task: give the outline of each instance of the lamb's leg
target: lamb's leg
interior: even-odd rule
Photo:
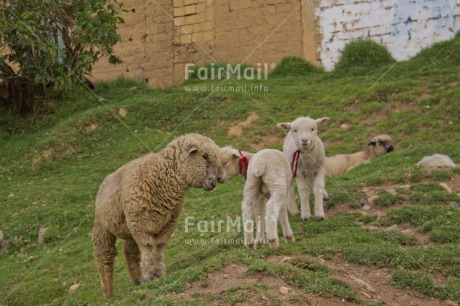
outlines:
[[[296,216],[300,214],[300,212],[297,205],[295,200],[295,196],[294,179],[293,179],[288,189],[288,209],[291,214],[291,215]]]
[[[98,267],[99,274],[101,286],[105,298],[112,297],[114,292],[113,285],[113,265],[117,252],[115,245],[116,237],[103,227],[103,225],[96,221],[94,225],[93,234],[94,253],[94,257]]]
[[[328,194],[326,190],[327,189],[324,189],[323,194],[323,199],[324,201],[328,201],[330,199]]]
[[[263,194],[265,195],[258,197],[255,209],[256,213],[256,239],[255,243],[261,246],[264,242],[265,236],[264,238],[265,232],[265,220],[264,222],[265,216],[265,211],[266,203],[268,200],[268,194]]]
[[[271,191],[271,195],[266,205],[266,223],[267,237],[269,245],[272,250],[279,248],[279,241],[277,229],[277,225],[278,217],[280,213],[280,208],[284,205],[285,201],[285,192],[281,192],[276,190]]]
[[[294,242],[295,240],[292,229],[291,229],[288,218],[287,209],[285,202],[283,202],[280,209],[279,216],[280,222],[282,227],[283,235],[285,239],[286,242]]]
[[[132,280],[134,284],[139,285],[142,280],[142,273],[140,267],[140,260],[141,260],[139,247],[138,246],[134,239],[129,239],[124,241],[123,248],[129,275]]]
[[[254,232],[254,222],[253,218],[254,214],[253,212],[255,204],[259,195],[259,186],[253,181],[257,180],[249,178],[246,183],[244,190],[244,195],[242,205],[242,217],[244,232],[244,242],[245,246],[249,249],[256,249],[256,245],[254,239],[253,230]]]
[[[321,169],[314,178],[313,183],[313,185],[315,201],[314,209],[316,220],[320,221],[324,219],[325,215],[324,214],[323,199],[325,188],[325,172]]]
[[[309,185],[306,178],[300,173],[299,174],[297,178],[297,182],[299,193],[299,194],[301,201],[301,217],[303,221],[308,220],[311,218],[311,214],[309,200],[310,190]]]

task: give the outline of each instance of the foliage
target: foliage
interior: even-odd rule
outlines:
[[[120,60],[113,55],[113,47],[119,40],[119,36],[116,31],[117,25],[124,21],[117,15],[122,6],[115,0],[68,0],[64,1],[50,0],[19,0],[13,1],[3,0],[0,9],[0,45],[3,55],[1,63],[5,64],[4,60],[17,67],[16,73],[22,83],[21,89],[31,96],[39,95],[62,94],[84,80],[84,75],[90,74],[94,63],[104,56],[109,56],[109,61],[115,63]]]
[[[336,71],[340,73],[341,72],[356,74],[366,73],[370,70],[395,62],[395,61],[387,49],[387,48],[369,39],[364,39],[360,38],[347,43],[336,66]]]
[[[293,56],[288,57],[284,57],[281,61],[276,67],[270,74],[270,76],[298,76],[324,72],[321,68],[317,67],[305,60],[301,58]]]

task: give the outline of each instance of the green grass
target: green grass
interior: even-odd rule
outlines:
[[[248,273],[280,277],[291,286],[297,287],[306,295],[317,294],[355,301],[359,295],[347,284],[338,280],[326,265],[312,258],[319,257],[327,261],[336,256],[342,261],[393,269],[395,286],[402,284],[431,295],[460,301],[460,239],[459,210],[448,206],[451,201],[459,200],[457,195],[447,193],[437,184],[459,174],[458,170],[428,173],[413,166],[424,156],[436,153],[449,155],[454,161],[460,161],[460,87],[452,85],[458,80],[460,39],[458,35],[454,40],[436,45],[407,62],[378,64],[364,74],[328,72],[298,74],[285,63],[287,77],[270,77],[265,81],[241,81],[231,78],[224,85],[264,85],[270,89],[266,92],[186,92],[185,87],[198,81],[162,90],[123,80],[97,84],[94,94],[78,90],[66,100],[49,108],[47,113],[39,112],[20,118],[4,107],[0,111],[0,202],[1,206],[0,227],[6,238],[18,237],[8,250],[0,255],[0,305],[75,304],[160,304],[173,305],[176,301],[173,294],[183,293],[191,282],[206,285],[206,275],[233,263],[248,265]],[[105,176],[129,161],[151,151],[156,151],[181,134],[195,132],[211,137],[221,146],[230,144],[240,149],[251,150],[253,144],[266,143],[266,136],[284,138],[284,132],[276,129],[276,123],[291,120],[301,115],[332,118],[319,132],[329,155],[359,151],[376,135],[384,133],[392,135],[396,150],[337,178],[327,178],[326,187],[331,198],[326,207],[342,205],[356,208],[355,212],[340,211],[321,222],[302,222],[299,217],[289,217],[297,241],[292,244],[281,243],[280,250],[272,251],[266,246],[249,253],[241,244],[242,232],[200,232],[195,228],[185,232],[185,217],[194,217],[196,221],[239,217],[244,180],[238,178],[209,192],[195,189],[188,192],[177,230],[166,248],[167,275],[161,279],[135,287],[129,280],[122,255],[117,259],[115,266],[115,297],[108,301],[102,298],[95,264],[92,257],[91,233],[94,214],[94,200],[99,186]],[[359,209],[364,187],[385,185],[412,184],[411,189],[395,196],[383,194],[382,207],[405,203],[402,207],[390,209],[387,216],[378,221],[375,216],[362,217]],[[264,286],[230,287],[222,295],[198,294],[188,302],[194,306],[224,300],[227,304],[243,302],[247,292],[257,294]],[[396,231],[368,230],[359,224],[380,222],[385,225],[411,223],[430,237],[430,247],[421,246],[417,239]],[[243,137],[227,138],[228,128],[246,119],[253,111],[260,116],[251,126],[243,127]],[[432,285],[427,277],[416,278],[433,270],[441,271],[448,278],[445,283]],[[298,264],[269,262],[271,254],[298,257]],[[44,227],[48,228],[43,245],[37,243],[37,232]],[[220,85],[219,81],[206,81],[198,83],[205,86]],[[68,293],[68,287],[77,283],[81,285],[74,293]],[[269,143],[264,146],[281,149],[281,143]],[[122,107],[127,111],[126,118],[117,115]],[[350,127],[346,132],[339,127],[345,121]],[[225,239],[231,239],[232,244],[218,243]],[[118,242],[118,253],[122,254],[122,244]]]
[[[369,72],[367,70],[372,70],[395,62],[395,61],[387,49],[383,46],[369,39],[363,39],[361,38],[347,43],[336,66],[336,71],[340,73],[356,74],[356,75]]]

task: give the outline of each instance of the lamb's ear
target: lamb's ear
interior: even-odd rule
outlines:
[[[316,122],[318,126],[320,126],[327,122],[328,120],[329,122],[329,117],[324,117],[322,118],[316,119]]]
[[[242,157],[238,154],[239,153],[234,152],[233,151],[232,156],[234,159],[238,159]]]
[[[281,122],[283,123],[279,123],[278,122],[277,127],[285,130],[286,131],[290,131],[291,129],[291,123],[285,122]]]
[[[192,155],[198,152],[198,150],[197,146],[193,145],[191,145],[188,150],[190,156],[191,155]]]

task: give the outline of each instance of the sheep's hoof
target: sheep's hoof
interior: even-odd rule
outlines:
[[[263,244],[264,240],[263,238],[256,238],[255,240],[255,244],[260,246],[261,245]]]
[[[295,239],[293,235],[289,236],[286,236],[285,238],[286,242],[291,243],[291,242],[295,242]]]
[[[269,239],[269,247],[273,250],[274,250],[278,249],[280,244],[279,245],[279,240],[277,239],[275,239],[271,241]]]
[[[289,213],[293,216],[297,216],[300,215],[300,212],[298,208],[296,206],[295,208],[291,209],[293,208],[288,208]]]
[[[249,249],[247,250],[256,250],[256,244],[254,243],[250,244],[248,244],[245,246]]]
[[[328,201],[330,199],[328,195],[323,195],[323,201]]]
[[[302,219],[301,217],[302,221],[306,222],[309,221],[310,221],[311,217],[302,217]]]
[[[323,221],[324,219],[324,217],[320,216],[316,216],[315,218],[317,222]]]

